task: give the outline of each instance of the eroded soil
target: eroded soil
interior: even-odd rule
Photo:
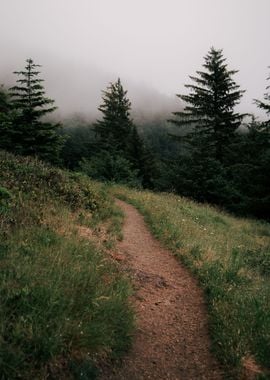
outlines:
[[[181,380],[222,379],[222,371],[210,351],[210,343],[208,332],[207,314],[203,295],[196,282],[185,268],[166,250],[154,239],[145,224],[143,218],[135,208],[121,201],[116,201],[126,215],[123,231],[124,235],[123,241],[119,243],[116,255],[122,257],[125,264],[129,269],[134,282],[135,292],[134,299],[137,322],[137,328],[132,349],[124,359],[121,366],[111,369],[104,369],[101,379],[121,380],[159,379]]]

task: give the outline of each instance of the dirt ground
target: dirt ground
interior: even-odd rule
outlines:
[[[210,351],[210,343],[208,332],[207,314],[203,294],[196,282],[187,270],[167,251],[154,239],[145,224],[143,218],[135,208],[121,201],[116,201],[125,213],[125,221],[123,230],[124,238],[118,245],[116,255],[129,268],[134,283],[135,291],[134,300],[137,320],[136,324],[137,328],[132,349],[123,360],[122,365],[113,369],[105,368],[101,376],[101,380],[139,380],[143,379],[182,380],[223,379],[222,371]]]

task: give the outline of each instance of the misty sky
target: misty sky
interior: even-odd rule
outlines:
[[[156,92],[172,97],[177,93],[185,93],[184,84],[189,82],[188,76],[201,69],[203,58],[211,47],[222,48],[230,68],[240,70],[234,79],[247,91],[242,101],[241,111],[260,113],[252,103],[254,98],[262,98],[267,84],[266,79],[269,73],[267,68],[270,64],[270,0],[0,0],[0,49],[1,53],[0,70],[0,82],[9,84],[16,79],[11,72],[23,67],[26,58],[31,57],[38,63],[42,64],[42,74],[48,95],[54,98],[59,106],[70,111],[83,111],[96,107],[100,102],[101,91],[109,81],[115,81],[119,75],[130,92],[137,107],[144,105],[144,95],[148,93],[148,99]]]

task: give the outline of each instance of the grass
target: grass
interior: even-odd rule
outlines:
[[[157,194],[132,190],[122,187],[115,186],[111,190],[116,196],[135,205],[143,214],[154,235],[182,261],[197,277],[206,294],[210,319],[210,328],[213,350],[229,375],[236,378],[241,374],[246,358],[253,358],[264,370],[260,378],[269,378],[270,366],[270,225],[262,222],[236,218],[207,205],[201,205],[181,197],[168,194]]]
[[[121,213],[115,208],[104,187],[91,181],[84,176],[59,170],[32,159],[16,157],[0,151],[0,332],[0,380],[25,379],[94,379],[98,374],[100,364],[113,358],[118,358],[129,348],[133,326],[133,312],[129,303],[130,287],[129,282],[105,252],[106,245],[111,247],[121,235]],[[79,225],[90,226],[97,239],[89,240],[79,235]],[[99,246],[94,241],[104,238]]]

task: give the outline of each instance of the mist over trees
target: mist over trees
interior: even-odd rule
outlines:
[[[111,83],[103,93],[103,102],[98,108],[101,112],[103,117],[94,124],[95,143],[92,147],[92,151],[89,158],[83,160],[80,166],[84,172],[96,179],[105,180],[135,184],[138,174],[136,158],[132,154],[132,145],[136,143],[133,137],[133,132],[136,128],[133,124],[130,115],[131,103],[127,97],[120,80],[119,78],[115,83]]]
[[[167,115],[158,119],[141,121],[136,125],[131,117],[132,105],[122,84],[120,79],[110,83],[103,92],[102,100],[98,109],[101,115],[94,123],[79,115],[62,122],[62,128],[56,123],[52,123],[48,117],[55,109],[53,100],[46,97],[42,81],[39,77],[39,66],[29,59],[24,70],[17,72],[17,85],[9,89],[2,86],[0,90],[0,148],[24,155],[33,155],[76,171],[81,171],[98,180],[118,182],[138,187],[148,188],[158,191],[172,191],[199,201],[213,203],[235,213],[269,219],[270,211],[270,184],[269,180],[270,160],[270,97],[268,84],[262,100],[255,100],[255,104],[266,113],[268,120],[263,122],[256,120],[255,116],[238,113],[234,108],[240,102],[243,92],[233,78],[237,71],[229,69],[222,51],[211,48],[205,57],[202,70],[198,70],[195,76],[190,76],[192,83],[185,86],[190,93],[177,95],[180,100],[184,102],[184,110],[181,103],[168,122]]]

